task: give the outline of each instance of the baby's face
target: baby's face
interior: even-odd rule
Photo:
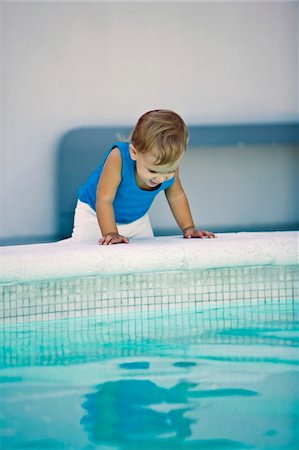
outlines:
[[[136,176],[137,184],[142,188],[154,188],[156,187],[165,181],[173,178],[175,174],[183,155],[174,163],[161,165],[156,163],[157,158],[156,157],[155,152],[142,153],[137,151],[134,147],[131,151],[131,156],[136,162]]]

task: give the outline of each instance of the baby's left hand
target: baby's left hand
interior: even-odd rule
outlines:
[[[201,238],[199,239],[208,238],[214,238],[218,237],[213,233],[205,230],[198,230],[194,227],[188,227],[183,230],[183,234],[184,238],[190,239],[191,238]]]

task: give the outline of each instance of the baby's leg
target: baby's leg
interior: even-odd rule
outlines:
[[[154,235],[150,222],[148,214],[145,214],[144,216],[131,223],[127,224],[117,224],[117,226],[119,234],[120,234],[129,238],[150,238],[154,237]]]
[[[87,204],[78,200],[75,212],[74,221],[74,225],[71,239],[72,241],[81,242],[91,241],[98,242],[102,236],[97,219],[96,212]],[[154,237],[148,214],[145,214],[143,217],[129,224],[117,224],[118,233],[129,238],[150,238]]]
[[[74,221],[74,225],[71,240],[78,242],[89,241],[93,241],[97,242],[101,237],[101,232],[98,223],[96,213],[89,205],[78,200],[77,205],[75,211]]]

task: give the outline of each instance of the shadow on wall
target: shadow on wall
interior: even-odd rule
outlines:
[[[77,192],[79,188],[100,163],[104,155],[114,142],[118,141],[120,136],[128,138],[132,129],[128,127],[83,127],[69,131],[63,136],[59,144],[57,156],[57,200],[58,238],[63,239],[71,236],[74,214],[77,198]],[[269,164],[271,164],[272,145],[282,144],[281,150],[290,167],[298,154],[298,123],[288,124],[229,125],[203,126],[189,126],[190,139],[188,147],[195,152],[199,147],[222,148],[227,154],[227,158],[232,157],[227,150],[232,147],[236,149],[241,144],[247,148],[258,145],[262,148],[269,147]],[[224,226],[213,227],[213,231],[220,232],[289,230],[298,228],[298,224],[294,213],[295,205],[290,208],[293,212],[282,216],[282,220],[278,223],[271,222],[271,207],[266,216],[268,220],[261,225],[257,216],[255,226],[238,226],[234,217],[229,217],[228,225]],[[155,235],[178,234],[178,229],[166,224],[164,229],[158,227],[153,223]],[[286,192],[297,183],[295,179],[289,180],[285,177]],[[280,175],[281,171],[279,167],[273,174],[274,177]],[[285,145],[290,146],[289,156],[285,150]],[[277,207],[274,202],[272,209]]]

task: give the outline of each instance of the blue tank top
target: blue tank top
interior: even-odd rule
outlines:
[[[78,192],[78,196],[79,200],[88,204],[95,212],[96,208],[96,196],[97,186],[106,160],[113,148],[117,147],[120,151],[122,159],[122,179],[115,196],[113,205],[116,223],[123,224],[130,223],[142,217],[149,209],[155,197],[159,192],[168,188],[174,183],[174,178],[164,182],[156,189],[152,190],[142,190],[137,184],[135,176],[135,163],[130,156],[129,143],[125,142],[116,142],[108,151],[105,155],[101,163],[95,172],[93,172],[84,185],[81,186]]]

